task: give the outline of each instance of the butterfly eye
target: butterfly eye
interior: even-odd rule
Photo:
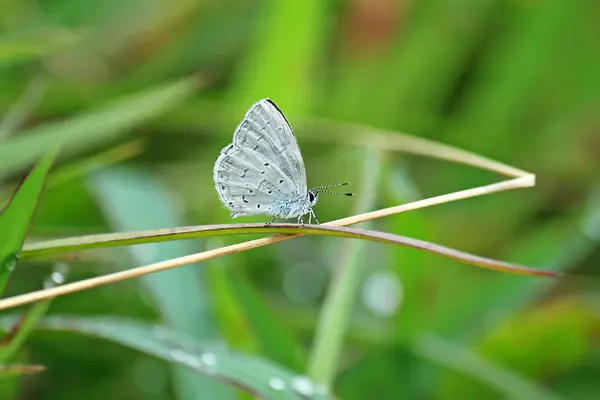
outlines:
[[[309,201],[312,203],[314,201],[315,197],[314,193],[309,191]]]

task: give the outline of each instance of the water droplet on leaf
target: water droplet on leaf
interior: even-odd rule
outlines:
[[[281,378],[275,377],[271,377],[273,378],[270,378],[268,383],[271,388],[275,390],[280,391],[285,389],[285,383]]]

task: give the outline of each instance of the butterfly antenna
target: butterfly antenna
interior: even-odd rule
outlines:
[[[346,186],[350,184],[350,182],[343,182],[343,183],[328,185],[315,187],[311,190],[317,193],[322,193],[335,194],[349,196],[354,196],[354,193],[349,193],[339,192],[327,190],[321,190],[323,189],[342,186]]]
[[[334,184],[330,185],[320,186],[314,188],[311,190],[316,190],[320,189],[336,187],[342,186],[346,186],[350,184],[350,182],[344,182],[342,183]]]

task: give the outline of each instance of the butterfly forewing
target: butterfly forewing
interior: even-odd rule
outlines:
[[[264,99],[253,105],[235,132],[233,144],[235,148],[255,150],[266,158],[269,165],[274,165],[282,172],[295,188],[298,196],[305,196],[307,192],[306,172],[297,140],[289,123],[279,108],[269,99]]]

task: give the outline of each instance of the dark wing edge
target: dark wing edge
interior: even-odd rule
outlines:
[[[292,127],[287,118],[283,112],[275,102],[269,98],[264,98],[266,99],[261,100],[261,102],[264,101],[270,103],[279,113],[283,118],[287,124],[293,136],[296,137],[295,133]]]

